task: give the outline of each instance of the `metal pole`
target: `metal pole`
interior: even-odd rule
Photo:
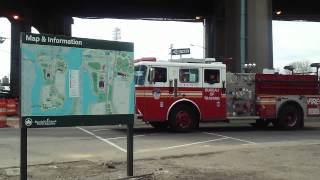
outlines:
[[[246,50],[246,0],[241,0],[240,3],[240,68],[241,72],[244,72],[243,65],[245,64]]]
[[[20,133],[20,180],[27,180],[27,128],[23,127],[21,127],[20,130],[21,130]]]
[[[26,23],[27,22],[19,21],[11,21],[11,63],[10,86],[10,94],[14,96],[15,97],[19,98],[19,103],[20,125],[20,180],[27,180],[27,128],[23,126],[23,123],[21,113],[21,105],[22,107],[21,98],[21,60],[20,37],[20,33],[23,32],[31,32],[31,25]]]
[[[170,56],[171,54],[170,60],[172,60],[172,54],[173,44],[170,44]]]
[[[316,67],[317,73],[316,71],[317,78],[318,92],[320,95],[320,82],[319,73],[319,69],[320,67]]]
[[[133,176],[133,120],[129,122],[127,124],[127,176]]]

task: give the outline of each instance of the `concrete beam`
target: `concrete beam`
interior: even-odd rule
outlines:
[[[49,34],[62,35],[71,36],[72,31],[72,27],[71,26],[73,23],[73,18],[71,17],[48,16],[47,18],[43,18],[43,17],[40,18],[34,17],[32,23],[35,28],[41,33]]]

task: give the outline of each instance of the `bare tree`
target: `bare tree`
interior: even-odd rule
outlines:
[[[289,64],[289,66],[293,66],[294,68],[294,73],[301,74],[310,74],[312,72],[312,68],[310,66],[310,62],[307,60],[304,60],[300,61],[296,61]],[[291,72],[287,71],[286,70],[286,74],[288,74]]]

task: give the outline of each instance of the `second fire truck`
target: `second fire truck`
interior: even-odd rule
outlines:
[[[271,122],[275,126],[284,129],[296,129],[304,127],[304,119],[320,119],[320,99],[319,80],[317,75],[292,75],[270,74],[248,73],[226,73],[226,65],[220,62],[213,62],[214,59],[204,59],[200,60],[192,59],[183,59],[176,62],[157,61],[154,59],[143,59],[135,63],[136,105],[137,117],[157,128],[161,129],[170,127],[177,131],[184,132],[189,131],[199,126],[199,122],[219,122],[223,121],[228,122],[234,120],[255,120],[260,124],[266,125]],[[318,70],[320,64],[314,64]]]

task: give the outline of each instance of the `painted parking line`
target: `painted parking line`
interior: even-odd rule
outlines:
[[[106,140],[114,140],[121,139],[125,139],[128,137],[126,136],[120,136],[120,137],[106,138]],[[135,138],[136,137],[142,137],[147,135],[134,135],[133,137]]]
[[[245,140],[232,137],[228,136],[221,135],[216,133],[202,132],[205,134],[217,136],[226,138],[235,140],[248,143],[249,144],[257,144],[257,143],[250,141]]]
[[[121,147],[113,143],[108,140],[96,135],[93,133],[80,127],[75,127],[78,129],[82,130],[83,132],[87,132],[86,133],[91,135],[100,140],[110,145],[123,152],[126,153],[127,151],[128,150],[124,149]]]
[[[94,132],[105,131],[109,131],[113,129],[95,129],[90,131]]]
[[[192,143],[184,144],[173,146],[164,147],[160,148],[152,149],[146,149],[137,151],[134,153],[142,153],[154,151],[161,151],[173,149],[185,147],[194,145],[203,144],[211,142],[224,140],[226,139],[230,139],[225,137],[224,138],[212,139],[213,140],[201,141]]]

